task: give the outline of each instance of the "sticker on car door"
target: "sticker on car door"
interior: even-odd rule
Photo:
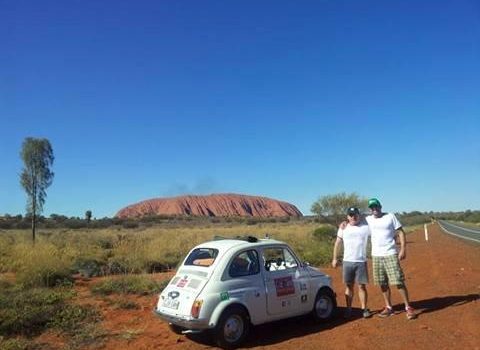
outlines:
[[[286,296],[286,295],[295,294],[295,287],[293,281],[292,276],[285,276],[287,277],[283,277],[274,279],[277,297]]]

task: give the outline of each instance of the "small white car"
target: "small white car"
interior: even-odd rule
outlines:
[[[178,333],[194,333],[212,329],[217,345],[223,348],[235,348],[244,340],[248,333],[250,326],[310,313],[319,321],[325,321],[331,319],[336,309],[336,300],[331,284],[331,278],[319,270],[301,262],[287,244],[273,239],[258,239],[254,237],[247,237],[243,239],[219,239],[200,244],[191,250],[168,285],[161,293],[154,311],[159,317],[168,322],[172,330]]]

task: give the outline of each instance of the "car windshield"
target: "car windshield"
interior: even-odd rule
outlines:
[[[190,265],[206,267],[211,266],[215,260],[218,254],[218,249],[208,248],[197,248],[192,251],[185,261],[184,265]]]

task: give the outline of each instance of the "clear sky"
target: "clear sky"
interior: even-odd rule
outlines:
[[[387,211],[480,209],[480,4],[479,0],[436,1],[359,1],[353,0],[273,1],[45,1],[0,0],[0,215],[25,213],[26,197],[18,181],[22,166],[19,154],[24,137],[47,137],[53,146],[55,179],[48,191],[44,215],[55,213],[82,217],[87,209],[96,217],[111,216],[122,207],[145,199],[183,194],[238,193],[265,196],[294,203],[305,215],[318,196],[346,191],[379,198]]]

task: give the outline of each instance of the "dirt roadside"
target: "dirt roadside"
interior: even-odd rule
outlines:
[[[480,245],[461,240],[444,234],[437,225],[429,226],[429,242],[425,241],[423,229],[407,235],[407,258],[402,264],[404,269],[413,306],[418,310],[419,316],[414,320],[407,320],[397,291],[392,289],[392,300],[398,313],[387,319],[381,319],[375,316],[369,319],[361,319],[359,308],[348,322],[339,317],[333,322],[323,325],[316,324],[308,317],[296,318],[255,327],[244,347],[250,349],[366,349],[376,348],[403,349],[465,349],[480,350]],[[83,301],[97,304],[102,311],[104,319],[102,325],[108,332],[103,344],[91,348],[116,349],[215,349],[206,337],[189,338],[172,333],[165,323],[156,318],[151,312],[157,297],[136,297],[134,301],[142,306],[140,310],[116,310],[92,298],[85,285],[79,287]],[[341,269],[325,268],[326,272],[332,275],[341,315],[344,304]],[[380,291],[371,284],[368,288],[370,310],[378,311],[383,307]],[[51,344],[60,340],[43,339]],[[355,295],[354,307],[359,305]]]

